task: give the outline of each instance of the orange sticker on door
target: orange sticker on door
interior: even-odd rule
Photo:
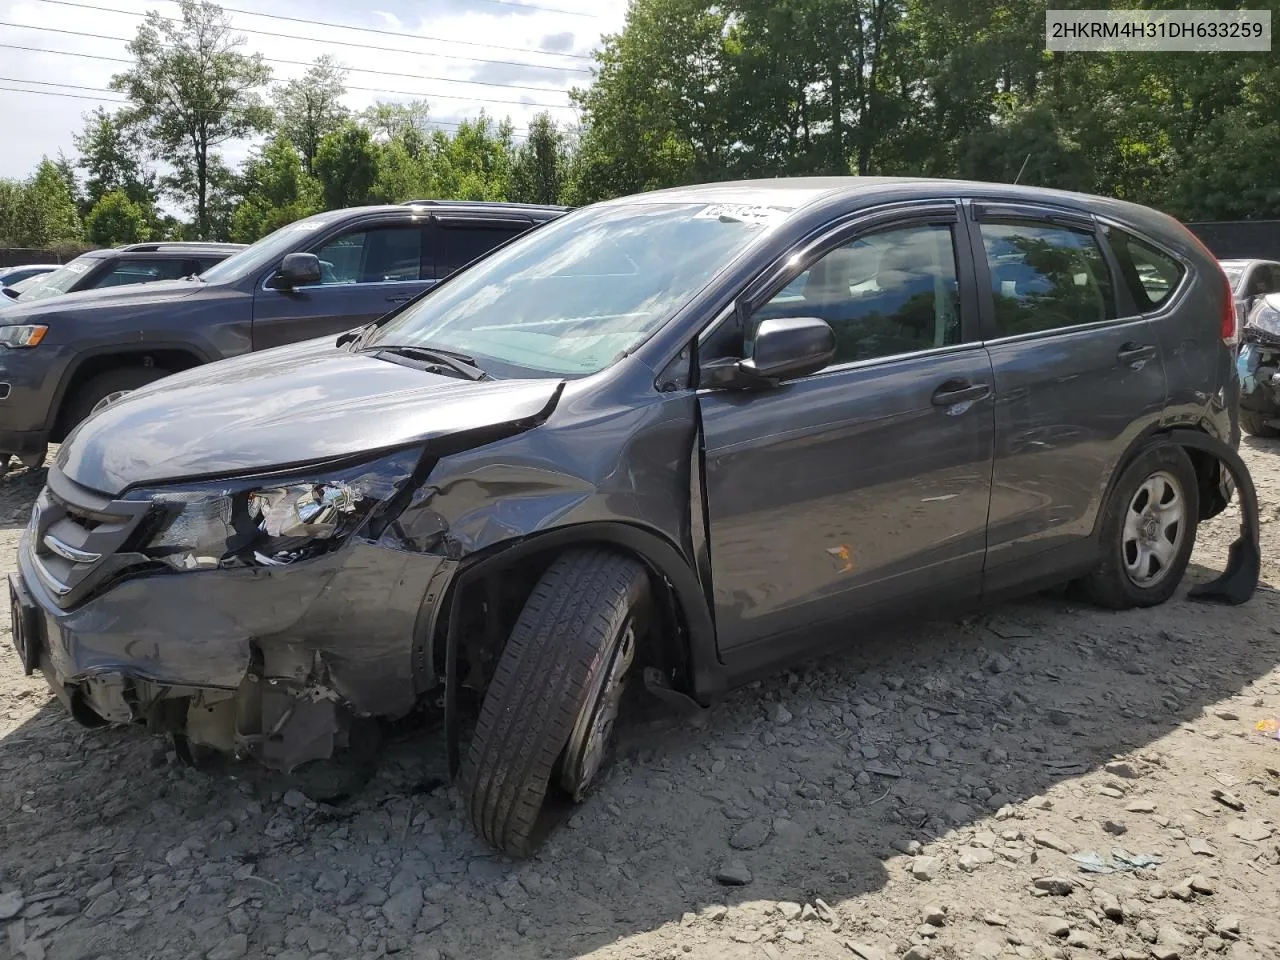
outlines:
[[[853,572],[854,566],[852,561],[850,548],[847,544],[843,544],[837,547],[827,548],[827,553],[842,563],[842,566],[838,572],[843,573]]]

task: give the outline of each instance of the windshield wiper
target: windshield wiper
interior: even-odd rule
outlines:
[[[372,352],[377,356],[385,353],[396,357],[424,361],[426,367],[446,368],[472,381],[492,380],[490,375],[477,366],[474,359],[463,354],[434,347],[407,345],[378,345]]]

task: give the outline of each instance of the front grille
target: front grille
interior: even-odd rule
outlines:
[[[106,580],[114,578],[123,568],[136,564],[138,557],[120,553],[150,509],[150,504],[139,501],[112,500],[74,484],[55,467],[50,470],[47,485],[37,500],[30,525],[30,546],[33,564],[40,579],[61,607],[71,607],[82,601]]]

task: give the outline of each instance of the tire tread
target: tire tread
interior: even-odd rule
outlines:
[[[523,857],[532,853],[535,833],[559,758],[589,693],[588,684],[635,605],[647,590],[647,573],[639,562],[602,549],[585,549],[564,553],[545,571],[525,603],[494,671],[461,772],[462,792],[469,819],[489,843],[512,856]]]

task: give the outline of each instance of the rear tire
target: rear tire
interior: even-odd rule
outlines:
[[[547,569],[528,598],[500,658],[484,700],[477,726],[461,770],[461,790],[470,820],[487,842],[513,857],[527,857],[535,851],[545,831],[549,799],[556,795],[577,801],[585,794],[601,765],[637,640],[647,625],[650,603],[649,581],[644,567],[636,561],[604,550],[592,549],[564,553]]]
[[[1239,408],[1239,420],[1241,428],[1250,435],[1261,438],[1275,438],[1280,437],[1280,429],[1269,425],[1266,421],[1266,417],[1260,412]]]
[[[1100,537],[1103,557],[1095,570],[1079,582],[1086,599],[1115,611],[1162,604],[1174,594],[1187,568],[1194,545],[1199,515],[1198,481],[1193,464],[1183,448],[1167,443],[1145,449],[1124,471],[1114,487],[1102,514]]]
[[[65,408],[63,423],[64,433],[68,433],[86,419],[98,404],[110,397],[137,389],[169,375],[170,371],[161,368],[134,366],[108,370],[94,376],[79,387]]]

